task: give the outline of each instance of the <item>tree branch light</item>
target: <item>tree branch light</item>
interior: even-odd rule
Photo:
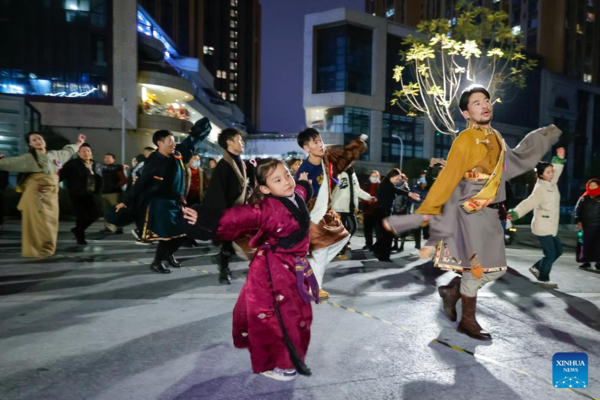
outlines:
[[[458,132],[455,121],[459,92],[465,87],[476,83],[485,87],[490,93],[493,102],[502,103],[502,97],[511,86],[522,90],[525,86],[525,71],[530,71],[537,65],[537,61],[528,59],[522,52],[523,46],[520,42],[520,34],[515,34],[507,24],[508,16],[503,10],[494,12],[484,7],[475,7],[468,1],[460,0],[456,8],[460,15],[456,20],[438,19],[427,21],[421,21],[416,30],[423,35],[417,38],[410,36],[402,42],[409,49],[400,52],[402,64],[394,67],[393,79],[400,84],[401,89],[395,91],[391,104],[400,106],[408,116],[426,115],[437,131],[455,137]]]

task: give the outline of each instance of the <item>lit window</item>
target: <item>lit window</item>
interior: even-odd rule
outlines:
[[[237,91],[237,83],[230,83],[230,91]]]
[[[203,49],[204,54],[208,55],[212,55],[214,52],[214,47],[210,46],[204,46]]]
[[[231,10],[230,12],[230,16],[236,18],[238,17],[238,11],[236,10]]]
[[[233,28],[237,28],[238,24],[236,20],[231,20],[230,23],[230,27]]]
[[[230,80],[237,80],[237,74],[238,76],[237,72],[233,73],[235,72],[230,72]]]
[[[517,35],[521,33],[521,26],[519,25],[515,25],[517,26],[513,26],[511,30],[513,35]]]
[[[236,69],[237,71],[238,66],[237,62],[230,62],[230,69],[235,71]]]
[[[234,41],[231,41],[230,44],[230,48],[233,49],[237,49],[238,47],[238,42]]]
[[[231,52],[230,54],[230,58],[234,60],[237,60],[238,54],[237,52]]]
[[[222,92],[220,91],[218,92],[221,97],[225,100],[227,100],[227,96],[225,92]]]
[[[587,83],[592,83],[593,77],[591,74],[584,74],[583,77],[583,81]]]
[[[580,24],[576,24],[576,32],[581,35],[583,35],[583,31],[581,26]]]
[[[233,7],[237,7],[238,5],[238,0],[231,0],[230,5]]]
[[[230,101],[236,101],[237,99],[237,94],[231,93],[230,96]]]
[[[594,22],[595,20],[595,14],[591,12],[589,12],[588,11],[586,20],[589,22]]]
[[[227,79],[225,78],[227,78],[227,72],[223,70],[217,70],[217,78]]]

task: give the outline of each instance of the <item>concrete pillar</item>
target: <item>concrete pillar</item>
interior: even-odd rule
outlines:
[[[375,110],[371,110],[371,124],[369,146],[370,156],[370,160],[374,162],[381,162],[382,154],[382,124],[383,112]]]

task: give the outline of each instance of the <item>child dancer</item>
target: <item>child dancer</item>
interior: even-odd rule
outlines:
[[[289,171],[281,160],[267,159],[258,164],[256,172],[257,187],[249,204],[228,209],[220,216],[215,216],[215,210],[204,205],[184,209],[184,215],[191,225],[188,232],[191,237],[206,240],[214,236],[219,240],[232,241],[249,233],[253,235],[249,246],[257,248],[250,265],[249,274],[233,310],[233,340],[236,348],[249,348],[253,371],[275,380],[286,381],[295,379],[297,374],[310,375],[310,371],[303,362],[309,345],[312,316],[310,300],[319,301],[308,292],[319,293],[318,284],[306,258],[310,245],[309,233],[310,217],[304,201],[312,197],[312,188],[307,180],[307,174],[302,174],[297,186]]]

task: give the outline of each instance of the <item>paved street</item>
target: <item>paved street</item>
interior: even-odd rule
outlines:
[[[454,274],[444,273],[418,259],[411,241],[403,253],[394,255],[394,264],[377,262],[370,253],[354,250],[351,261],[334,262],[326,274],[324,287],[333,295],[325,304],[313,306],[314,318],[311,343],[306,361],[314,375],[283,384],[251,373],[248,352],[234,348],[231,339],[231,312],[249,265],[239,259],[233,265],[235,280],[231,286],[220,286],[210,257],[217,249],[206,243],[197,248],[183,248],[178,254],[185,267],[166,276],[153,273],[148,269],[155,247],[135,245],[132,235],[104,236],[99,233],[90,233],[88,246],[77,246],[69,231],[73,222],[61,222],[57,255],[47,260],[25,260],[20,258],[20,226],[17,220],[9,221],[0,237],[0,400],[32,399],[56,400],[189,399],[588,399],[600,397],[600,273],[579,270],[574,259],[574,234],[566,241],[565,253],[554,266],[551,279],[559,284],[559,290],[547,290],[533,284],[528,268],[542,253],[527,229],[520,230],[517,242],[507,250],[510,269],[504,277],[480,291],[478,321],[492,332],[493,343],[478,342],[456,332],[456,323],[450,323],[442,314],[436,286],[448,282]],[[557,352],[586,352],[589,357],[589,387],[585,389],[555,389],[552,385],[552,355]],[[352,247],[359,250],[365,242],[361,236],[352,239]],[[102,226],[97,222],[89,232],[98,232]]]

